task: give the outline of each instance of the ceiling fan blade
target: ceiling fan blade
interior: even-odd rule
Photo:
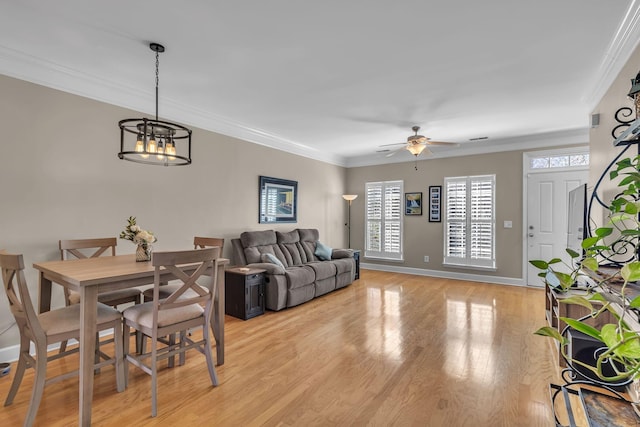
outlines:
[[[461,144],[452,142],[437,141],[433,141],[427,138],[426,143],[428,145],[432,145],[437,146],[435,145],[442,146],[458,146]]]
[[[405,149],[405,147],[401,147],[394,150],[389,153],[387,153],[385,157],[390,157],[394,155],[400,151]]]
[[[407,143],[406,142],[402,142],[400,143],[396,143],[380,145],[379,147],[393,146],[398,145],[407,145]]]

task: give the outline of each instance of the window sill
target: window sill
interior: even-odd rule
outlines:
[[[464,264],[443,263],[443,267],[456,268],[472,270],[491,271],[497,271],[497,267],[491,267],[479,266]]]
[[[403,259],[391,258],[379,257],[375,257],[367,256],[362,258],[364,259],[362,260],[381,261],[388,262],[392,262],[403,263],[404,261]]]

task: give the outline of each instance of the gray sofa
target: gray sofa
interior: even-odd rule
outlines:
[[[246,232],[242,233],[239,239],[232,239],[233,254],[232,261],[234,265],[245,265],[266,270],[265,299],[266,308],[275,311],[298,305],[352,283],[355,277],[355,262],[352,251],[347,249],[330,249],[330,259],[322,260],[317,256],[327,257],[326,252],[322,254],[323,244],[319,243],[319,233],[317,229],[296,229],[287,233],[271,230]]]

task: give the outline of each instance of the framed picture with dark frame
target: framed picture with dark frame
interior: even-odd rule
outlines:
[[[422,215],[422,192],[412,192],[410,193],[405,193],[405,215]]]
[[[287,180],[263,176],[259,176],[259,223],[297,223],[297,181]]]
[[[441,222],[441,192],[442,186],[429,186],[429,222]]]

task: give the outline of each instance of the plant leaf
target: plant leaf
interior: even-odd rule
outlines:
[[[561,317],[561,320],[568,324],[574,329],[587,335],[591,336],[599,341],[604,342],[603,338],[598,330],[591,326],[585,323],[572,318],[567,318]]]
[[[564,344],[569,341],[564,337],[554,328],[548,326],[544,326],[537,330],[534,334],[553,338],[560,342],[560,343]]]
[[[594,237],[589,237],[584,239],[581,244],[582,248],[585,249],[595,245],[600,239],[599,237],[593,236]]]
[[[622,276],[625,281],[629,281],[634,282],[640,280],[640,262],[634,261],[624,265],[620,271]]]
[[[596,236],[601,237],[599,238],[605,237],[613,233],[613,229],[609,227],[600,227],[602,228],[597,228],[595,231]]]
[[[638,295],[629,302],[629,306],[632,308],[640,308],[640,295]]]
[[[571,257],[573,259],[580,257],[580,254],[577,252],[569,248],[566,248],[566,251]]]
[[[587,268],[590,270],[595,272],[598,268],[599,266],[598,262],[595,258],[591,257],[588,257],[583,260],[581,264],[582,266]]]
[[[569,297],[565,298],[558,299],[558,302],[568,304],[573,304],[582,306],[586,308],[590,311],[592,312],[594,311],[593,306],[589,300],[582,296],[574,295]]]
[[[529,263],[533,265],[535,267],[542,270],[546,270],[548,268],[548,264],[546,261],[540,260],[530,260]]]

